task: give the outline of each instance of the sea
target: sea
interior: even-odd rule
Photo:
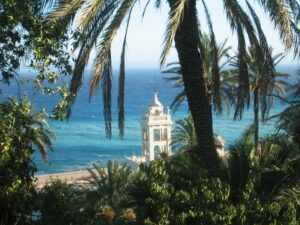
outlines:
[[[48,174],[82,170],[92,167],[94,163],[100,163],[105,166],[108,160],[119,160],[124,164],[126,156],[140,155],[141,149],[141,133],[140,122],[141,112],[146,110],[148,105],[152,103],[154,89],[158,94],[158,99],[165,107],[169,106],[174,98],[182,89],[180,88],[174,88],[172,83],[166,82],[165,78],[175,75],[173,74],[162,73],[161,70],[153,68],[146,68],[144,69],[129,69],[126,71],[125,100],[125,135],[123,140],[119,138],[117,117],[118,113],[117,106],[117,97],[118,71],[113,71],[112,108],[112,130],[113,135],[111,139],[107,139],[105,133],[105,126],[103,118],[103,106],[101,90],[97,91],[90,103],[88,97],[89,97],[90,71],[86,71],[82,86],[72,109],[71,117],[65,121],[53,121],[48,119],[49,128],[56,133],[56,140],[53,140],[55,151],[48,151],[49,162],[45,163],[38,152],[34,154],[33,159],[38,169],[37,174]],[[214,115],[213,120],[214,132],[223,137],[226,143],[225,149],[229,147],[243,132],[253,121],[253,110],[252,107],[245,111],[241,120],[233,121],[233,109],[229,116],[225,109],[222,116],[218,116]],[[0,87],[2,94],[0,94],[0,101],[9,96],[19,97],[23,95],[27,95],[35,110],[43,108],[50,114],[53,107],[58,100],[58,96],[52,96],[44,95],[34,89],[31,82],[21,82],[12,81],[9,86],[1,84]],[[175,125],[176,120],[186,117],[188,113],[187,101],[171,116]],[[274,121],[270,121],[261,125],[260,136],[264,136],[276,132],[274,125]],[[276,70],[291,74],[290,82],[296,82],[296,66],[281,66]],[[274,107],[271,108],[270,115],[276,114],[282,111],[286,106],[276,101]],[[21,76],[20,80],[30,81],[33,77],[32,72],[31,71],[20,72]]]

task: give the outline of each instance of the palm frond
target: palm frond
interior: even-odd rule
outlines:
[[[165,64],[167,56],[169,52],[173,42],[177,30],[183,18],[186,5],[187,3],[188,5],[189,0],[184,0],[180,1],[177,1],[173,4],[171,6],[168,22],[165,34],[164,35],[164,44],[162,53],[160,59],[160,63],[162,67]]]
[[[47,163],[48,161],[48,157],[46,148],[45,144],[37,139],[33,140],[33,143],[39,151],[41,155],[43,160]]]
[[[115,210],[118,206],[124,196],[125,187],[126,187],[128,183],[128,179],[131,173],[130,168],[125,165],[121,166],[118,160],[113,161],[109,160],[105,169],[100,163],[93,164],[94,170],[89,169],[92,178],[92,182],[97,186],[97,193],[98,197],[102,197],[106,204],[113,208]]]
[[[181,68],[180,66],[176,67],[173,67],[163,72],[166,73],[177,73],[180,75],[171,76],[173,77],[168,77],[164,78],[166,82],[172,82],[174,83],[174,87],[180,87],[182,88],[184,84],[183,83],[181,72],[176,72],[181,70]],[[184,90],[183,90],[178,94],[177,94],[170,105],[170,108],[174,114],[186,99],[186,94]],[[177,64],[179,63],[174,63]]]
[[[222,112],[222,107],[220,91],[220,74],[218,49],[216,41],[212,23],[211,18],[206,5],[205,0],[202,0],[202,4],[203,4],[208,24],[210,35],[210,51],[211,59],[212,79],[211,77],[212,83],[213,101],[214,109],[217,114],[221,114]]]
[[[133,7],[132,7],[128,15],[128,18],[126,26],[125,34],[122,47],[121,60],[120,66],[119,81],[119,85],[118,92],[119,90],[118,97],[118,106],[119,110],[118,115],[118,119],[119,135],[121,139],[124,137],[124,130],[125,110],[124,106],[125,86],[125,58],[126,46],[128,30],[131,16],[131,14]]]
[[[80,11],[80,15],[78,19],[79,23],[79,24],[82,28],[82,30],[86,30],[87,27],[91,20],[96,17],[100,9],[103,5],[106,2],[103,0],[93,0],[86,2],[83,6]]]
[[[184,90],[182,91],[177,95],[175,97],[170,105],[170,108],[174,114],[182,104],[185,100],[186,102],[186,94]]]
[[[111,114],[111,101],[112,81],[112,71],[111,56],[111,52],[109,51],[106,59],[105,60],[104,64],[101,78],[102,80],[102,87],[103,105],[104,103],[103,111],[105,123],[105,129],[106,137],[110,139],[111,139],[112,135],[111,123],[112,119]]]
[[[59,1],[60,0],[42,0],[42,8],[45,9],[53,7],[56,3],[57,5],[57,1]]]
[[[300,14],[299,15],[300,10],[300,6],[298,1],[296,0],[288,0],[284,2],[289,6],[290,11],[293,16],[294,20],[297,22],[299,22],[299,18]]]
[[[61,20],[65,20],[69,21],[66,23],[68,24],[72,23],[74,19],[78,9],[84,4],[85,0],[59,0],[54,3],[53,11],[48,14],[47,19],[50,20],[60,21]]]
[[[213,58],[211,49],[211,44],[210,37],[206,34],[200,35],[200,47],[205,69],[207,76],[208,81],[208,85],[211,85],[212,81],[212,70],[213,65],[212,64]],[[227,70],[222,71],[222,72],[222,83],[220,80],[220,90],[219,92],[221,101],[226,105],[228,113],[234,101],[233,95],[229,94],[234,92],[232,86],[237,82],[229,79],[228,78],[229,75],[225,75]],[[179,62],[174,62],[166,64],[169,68],[162,73],[174,73],[178,74],[171,77],[163,78],[168,82],[173,82],[173,87],[182,87],[184,86],[182,77],[181,72],[182,74],[181,67]],[[226,41],[216,46],[216,57],[219,63],[225,55],[227,55],[231,47],[226,47]],[[186,100],[185,92],[184,90],[178,94],[172,102],[170,106],[172,111],[175,112],[181,104]],[[230,60],[228,60],[221,65],[224,66],[228,64]],[[215,95],[214,91],[212,91],[212,95]],[[227,97],[229,98],[227,102]]]
[[[29,102],[26,97],[17,100],[9,96],[4,102],[0,104],[0,115],[2,120],[7,121],[12,120],[11,124],[9,128],[9,132],[11,136],[13,144],[12,145],[17,147],[18,145],[25,146],[31,155],[35,151],[39,151],[44,161],[48,163],[47,149],[54,150],[52,140],[55,139],[55,134],[48,129],[48,125],[45,119],[46,114],[44,110],[34,113],[32,108]],[[15,150],[21,150],[20,148]],[[30,157],[30,155],[27,156]]]
[[[219,51],[218,56],[219,60],[224,57],[228,55],[228,51],[232,49],[232,47],[231,46],[227,46],[228,38],[226,38],[223,42],[218,45],[218,53]]]
[[[249,87],[249,80],[247,64],[247,58],[246,43],[243,31],[246,31],[249,39],[250,45],[257,55],[257,58],[262,55],[261,47],[255,33],[255,30],[248,15],[245,12],[240,5],[237,0],[224,0],[225,8],[227,13],[227,17],[230,23],[233,30],[236,30],[238,38],[238,52],[237,63],[239,70],[239,82],[237,106],[235,112],[234,119],[241,118],[245,106],[249,107],[250,102]]]
[[[237,23],[235,19],[236,18],[238,19],[240,17],[236,17],[236,13],[237,14],[239,9],[238,6],[237,8],[238,4],[236,1],[228,0],[224,0],[224,8],[226,15],[228,21],[232,31],[235,31],[237,28]]]
[[[247,66],[246,51],[246,45],[243,33],[243,31],[240,24],[237,25],[238,41],[238,47],[239,51],[238,52],[238,62],[239,76],[239,83],[238,92],[239,94],[237,100],[237,106],[234,115],[234,119],[240,118],[241,119],[245,105],[245,101],[249,101],[249,79]]]
[[[271,106],[270,101],[272,101],[272,98],[267,94],[271,92],[273,88],[271,84],[274,83],[275,75],[275,69],[274,60],[271,55],[272,49],[270,48],[269,47],[263,31],[260,24],[260,21],[256,14],[251,5],[247,2],[247,5],[251,13],[251,14],[256,26],[260,41],[259,49],[262,49],[259,51],[255,51],[256,57],[255,55],[256,59],[255,61],[259,64],[259,80],[261,80],[260,85],[260,94],[262,120],[264,121],[269,113],[270,107]]]
[[[96,185],[97,185],[98,190],[99,189],[103,187],[103,183],[106,182],[107,178],[106,171],[104,167],[103,167],[101,163],[96,163],[98,164],[93,164],[94,169],[88,169],[89,172],[93,180],[92,182]],[[105,194],[104,192],[103,194]]]
[[[112,13],[116,8],[116,3],[112,3],[105,6],[97,15],[94,19],[90,21],[89,25],[84,32],[80,38],[75,42],[74,47],[75,49],[80,47],[80,49],[75,62],[74,70],[72,78],[70,82],[70,90],[74,95],[76,97],[82,83],[83,74],[86,66],[89,60],[89,57],[93,48],[96,44],[97,38],[103,30],[106,24],[110,18],[110,12]],[[71,107],[75,100],[75,97],[70,103],[68,109],[67,117],[70,117],[71,113]]]
[[[48,129],[42,129],[37,136],[38,139],[40,139],[40,141],[44,143],[46,147],[47,148],[51,151],[53,152],[54,151],[54,147],[52,141],[56,139],[56,137],[55,133],[51,131]]]
[[[90,99],[91,99],[99,83],[102,72],[105,59],[111,47],[111,44],[124,18],[136,2],[136,0],[130,0],[126,1],[123,1],[122,3],[117,10],[117,11],[112,20],[106,29],[100,42],[97,46],[97,50],[98,49],[95,61],[93,76],[90,88]]]
[[[275,26],[279,28],[280,36],[283,41],[287,49],[292,48],[293,40],[291,28],[291,21],[289,9],[286,6],[285,1],[274,1],[260,0],[260,2],[264,9],[267,14],[269,14],[270,19],[274,22]],[[291,4],[295,4],[293,3],[291,2]]]
[[[180,62],[171,62],[173,63],[169,63],[165,66],[169,67],[172,66],[172,67],[168,69],[163,71],[163,73],[176,73],[180,74],[182,73],[180,64],[178,63]]]
[[[179,152],[185,150],[189,149],[197,144],[197,142],[195,130],[192,117],[190,114],[189,116],[183,119],[176,121],[176,125],[173,131],[172,132],[172,141],[171,146],[177,148]]]
[[[142,15],[142,17],[143,19],[146,13],[146,11],[148,7],[151,0],[148,0],[146,4],[145,5]]]
[[[299,51],[300,45],[300,30],[297,24],[293,22],[291,22],[291,28],[293,32],[293,41],[294,47],[293,45],[294,53],[294,59],[298,57],[299,57],[300,53]],[[299,21],[299,18],[298,19]]]

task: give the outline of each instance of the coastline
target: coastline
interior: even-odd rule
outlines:
[[[69,184],[72,184],[80,181],[81,183],[85,182],[89,182],[87,180],[91,178],[90,172],[87,170],[82,170],[78,171],[66,172],[50,174],[42,175],[36,175],[35,177],[37,178],[36,183],[37,186],[44,186],[45,184],[50,183],[55,180],[60,180]]]

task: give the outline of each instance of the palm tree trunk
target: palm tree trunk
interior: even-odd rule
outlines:
[[[209,93],[207,92],[203,61],[200,53],[198,23],[196,4],[196,0],[190,0],[186,6],[185,5],[184,17],[175,35],[175,46],[177,50],[182,72],[185,90],[187,97],[188,103],[194,122],[195,129],[197,137],[198,145],[197,153],[205,169],[213,176],[220,176],[220,168],[219,159],[215,147],[213,133],[212,110]],[[169,0],[170,8],[176,0]]]
[[[259,137],[259,105],[258,92],[258,88],[255,88],[254,93],[254,144],[256,149],[258,149]]]

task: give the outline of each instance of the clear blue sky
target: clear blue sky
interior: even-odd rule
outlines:
[[[128,36],[126,60],[127,68],[138,67],[138,68],[145,67],[154,67],[159,68],[159,59],[162,48],[163,40],[169,8],[165,1],[162,1],[162,7],[158,9],[155,8],[152,1],[148,7],[146,14],[142,21],[142,14],[144,7],[145,1],[141,1],[141,4],[137,4],[133,12]],[[237,42],[235,36],[232,35],[224,13],[222,1],[206,1],[212,18],[217,41],[221,42],[228,38],[228,44],[232,46],[234,49],[238,46],[236,44]],[[274,53],[284,52],[284,48],[279,38],[279,33],[273,29],[273,25],[268,22],[262,10],[258,7],[256,7],[257,12],[261,19],[262,25],[270,45],[274,48]],[[113,52],[112,50],[114,64],[114,68],[117,69],[119,65],[120,51],[124,34],[125,22],[122,27],[118,32],[118,34],[113,44]],[[207,31],[205,16],[201,8],[199,6],[199,14],[201,26],[203,29]],[[175,49],[172,49],[169,55],[167,62],[177,61],[177,54]],[[292,54],[287,54],[286,58],[280,64],[287,64],[294,63]]]

